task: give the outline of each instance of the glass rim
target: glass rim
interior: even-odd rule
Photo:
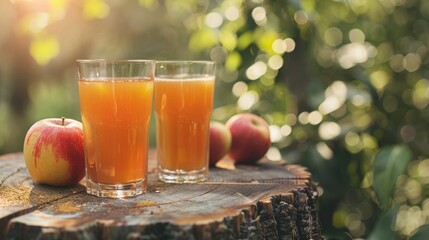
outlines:
[[[145,59],[77,59],[76,62],[79,63],[153,63],[157,62],[155,60]]]
[[[175,65],[182,64],[201,64],[213,65],[217,64],[213,61],[205,60],[155,60],[156,64],[177,64]]]

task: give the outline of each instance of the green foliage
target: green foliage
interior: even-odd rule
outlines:
[[[373,170],[374,180],[374,190],[383,209],[390,209],[392,205],[391,201],[394,190],[397,180],[400,175],[404,174],[408,164],[412,157],[410,151],[406,145],[397,145],[399,146],[387,147],[383,148],[379,150],[375,157]]]
[[[423,226],[419,229],[418,229],[417,233],[413,235],[410,239],[411,240],[426,240],[428,238],[429,234],[429,225],[424,225],[426,226]]]
[[[391,209],[390,209],[386,212],[384,212],[380,215],[376,224],[375,230],[373,231],[367,239],[369,240],[390,239],[396,239],[396,235],[394,231],[393,230],[394,225],[394,221],[398,212],[398,208],[393,208]]]

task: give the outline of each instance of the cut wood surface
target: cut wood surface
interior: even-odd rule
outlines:
[[[311,175],[302,166],[286,164],[284,161],[274,162],[264,159],[254,165],[240,165],[234,166],[226,159],[216,168],[210,168],[208,182],[196,184],[167,184],[157,180],[155,164],[155,154],[152,150],[149,160],[149,185],[147,193],[134,198],[116,199],[100,198],[86,194],[83,180],[78,186],[67,188],[58,188],[35,184],[30,177],[21,153],[11,154],[0,156],[0,239],[322,239],[316,205],[317,195],[311,182]]]

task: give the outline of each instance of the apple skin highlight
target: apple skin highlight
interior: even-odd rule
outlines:
[[[41,184],[45,184],[55,186],[65,186],[77,184],[85,175],[85,162],[82,125],[79,121],[69,119],[51,118],[40,120],[31,126],[26,135],[23,148],[25,162],[31,176],[36,183]]]
[[[228,152],[230,150],[232,139],[231,134],[224,124],[220,123],[221,122],[212,121],[210,124],[210,130],[209,159],[209,166],[215,166],[217,162],[221,160]]]
[[[231,148],[228,154],[236,163],[255,163],[266,154],[271,145],[269,127],[265,120],[255,114],[247,113],[242,113],[233,116],[227,121],[226,126],[231,131],[232,141]]]

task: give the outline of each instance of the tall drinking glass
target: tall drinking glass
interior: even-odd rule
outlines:
[[[215,76],[215,66],[214,62],[204,61],[158,61],[156,65],[154,87],[154,97],[157,129],[156,133],[159,179],[165,182],[180,183],[193,183],[207,180],[208,175],[209,125],[213,104],[213,100]]]
[[[155,62],[148,60],[78,60],[78,81],[80,100],[80,108],[83,125],[86,166],[86,188],[88,193],[98,196],[115,198],[136,196],[146,191],[147,187],[147,170],[149,133],[149,123],[152,105],[154,72]]]

